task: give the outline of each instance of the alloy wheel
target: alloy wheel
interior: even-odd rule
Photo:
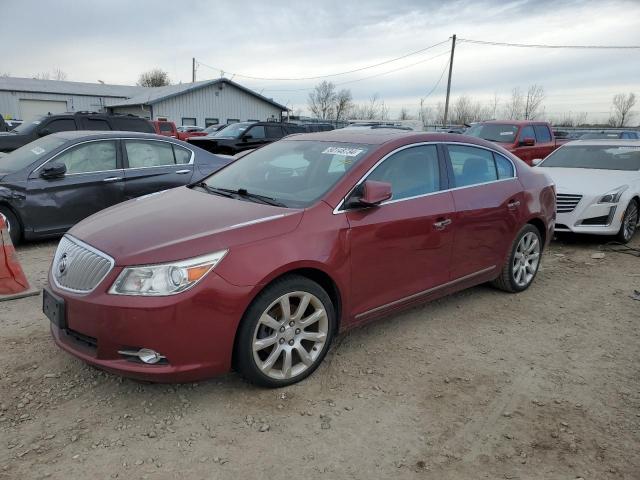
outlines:
[[[300,375],[315,364],[323,351],[329,332],[329,321],[325,307],[317,297],[309,292],[295,291],[283,295],[270,304],[262,314],[255,328],[252,342],[253,356],[256,366],[264,375],[277,380],[289,379]]]
[[[531,282],[535,275],[539,264],[540,256],[540,242],[537,235],[532,232],[528,232],[523,235],[518,244],[513,258],[512,271],[513,279],[519,287],[525,287]]]
[[[638,216],[639,212],[636,202],[632,201],[629,205],[624,218],[623,225],[623,236],[626,241],[630,241],[635,232],[638,222]]]

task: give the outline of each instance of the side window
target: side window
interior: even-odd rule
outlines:
[[[522,128],[519,139],[519,142],[521,142],[526,138],[531,138],[536,139],[534,130],[532,126],[526,126]]]
[[[514,177],[514,169],[512,163],[502,155],[495,153],[493,153],[494,158],[499,179],[503,179],[510,178]]]
[[[534,125],[535,134],[537,142],[542,143],[547,143],[551,141],[551,135],[548,127],[544,125],[536,125],[535,127]]]
[[[123,118],[115,117],[111,117],[111,121],[114,128],[113,130],[142,132],[155,133],[155,129],[150,122],[144,119],[132,117],[121,117]]]
[[[111,130],[109,123],[105,119],[85,118],[87,130]]]
[[[282,138],[283,136],[282,128],[278,126],[267,126],[266,129],[266,136],[269,138]]]
[[[61,155],[55,158],[55,162],[65,163],[68,174],[85,173],[101,171],[113,170],[117,169],[117,160],[116,145],[115,141],[98,141],[94,142],[89,142],[70,149]]]
[[[161,132],[170,133],[174,132],[173,131],[173,126],[168,122],[159,122],[159,127]]]
[[[196,118],[190,117],[182,117],[182,123],[180,123],[184,126],[195,126],[197,123]]]
[[[191,151],[182,147],[173,144],[173,146],[175,157],[176,164],[188,164],[191,159]]]
[[[391,183],[392,189],[392,199],[396,200],[431,193],[440,190],[440,173],[438,160],[437,149],[435,145],[424,145],[404,149],[383,161],[366,179]]]
[[[213,125],[219,124],[219,119],[217,118],[205,118],[205,128],[210,126]]]
[[[49,122],[43,127],[51,133],[67,131],[72,131],[77,129],[76,126],[75,120],[71,119],[59,119]]]
[[[492,153],[487,150],[479,148],[466,146],[448,145],[448,150],[454,175],[455,183],[455,187],[460,187],[484,183],[494,181],[498,179],[496,168]]]
[[[228,120],[227,118],[227,124],[239,123],[239,119],[233,119],[229,118]]]
[[[264,139],[265,137],[265,127],[260,125],[258,126],[254,126],[249,129],[245,134],[251,135],[252,139]]]
[[[159,166],[174,165],[175,161],[171,144],[166,142],[127,140],[125,145],[129,166],[131,168],[155,167]]]

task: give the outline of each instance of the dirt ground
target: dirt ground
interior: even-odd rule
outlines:
[[[629,296],[640,287],[640,257],[608,252],[599,260],[591,257],[602,249],[602,241],[589,239],[570,243],[553,242],[532,288],[519,295],[505,294],[483,285],[339,336],[321,369],[299,385],[277,391],[251,387],[234,373],[210,381],[176,386],[138,383],[93,369],[58,349],[50,338],[48,321],[40,311],[41,296],[0,303],[0,479],[78,478],[163,479],[397,478],[404,479],[640,479],[640,303]],[[18,254],[32,283],[41,288],[56,242],[46,242],[19,247]],[[631,245],[640,248],[640,233]]]

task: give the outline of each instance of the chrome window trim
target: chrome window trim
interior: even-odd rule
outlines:
[[[381,206],[433,195],[468,188],[518,179],[518,172],[515,163],[509,158],[503,154],[493,149],[483,146],[470,143],[458,142],[419,142],[400,147],[387,154],[372,166],[349,191],[341,200],[332,212],[335,215],[354,210],[350,209],[343,210],[341,209],[345,201],[359,185],[363,183],[370,174],[384,161],[396,153],[408,148],[426,145],[442,145],[446,147],[450,145],[457,146],[466,146],[480,148],[502,156],[510,162],[513,168],[513,176],[508,178],[493,180],[492,181],[444,189],[419,195],[395,200],[391,199],[380,204]]]
[[[55,260],[57,252],[57,247],[54,256],[54,261],[51,267],[51,276],[53,279],[54,283],[59,289],[76,294],[86,295],[93,292],[105,279],[113,270],[115,264],[115,260],[107,254],[84,242],[69,234],[66,234],[62,236],[67,238],[69,241],[78,245],[90,251],[98,256],[103,258],[109,262],[110,266],[109,270],[104,275],[96,284],[95,287],[90,290],[78,290],[65,287],[59,284],[53,270],[56,267]]]
[[[150,138],[128,137],[110,137],[108,138],[84,140],[73,144],[65,148],[31,171],[29,178],[43,168],[48,163],[53,161],[58,157],[68,151],[69,149],[88,143],[103,141],[134,140],[141,140],[168,143],[184,149],[190,152],[191,154],[189,163],[183,164],[173,164],[173,166],[185,166],[194,165],[195,159],[195,152],[191,149],[176,143],[169,140]],[[104,170],[88,172],[70,173],[64,176],[83,175],[99,173],[116,172],[136,169],[149,168],[167,167],[172,165],[163,165],[161,166],[125,168],[120,168],[109,170]]]
[[[455,279],[416,293],[399,299],[379,306],[355,315],[356,319],[369,315],[376,312],[420,297],[439,290],[448,287],[491,271],[495,269],[496,265],[491,266]]]

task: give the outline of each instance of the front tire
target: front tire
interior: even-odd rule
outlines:
[[[616,237],[617,240],[622,243],[628,243],[632,238],[640,220],[638,202],[633,198],[629,203],[625,211],[620,229]]]
[[[287,386],[302,380],[314,372],[325,357],[334,334],[336,325],[335,309],[329,296],[322,287],[308,278],[296,275],[289,275],[271,284],[257,296],[248,309],[240,325],[236,346],[236,368],[250,382],[261,386],[273,388]]]
[[[514,240],[511,247],[510,254],[502,268],[500,275],[492,282],[492,285],[502,290],[512,293],[520,292],[525,290],[530,286],[538,271],[542,249],[542,238],[538,229],[530,223],[521,228]]]
[[[21,238],[21,226],[19,221],[10,209],[4,206],[0,206],[0,213],[6,218],[7,228],[9,232],[12,242],[14,246],[18,244]]]

